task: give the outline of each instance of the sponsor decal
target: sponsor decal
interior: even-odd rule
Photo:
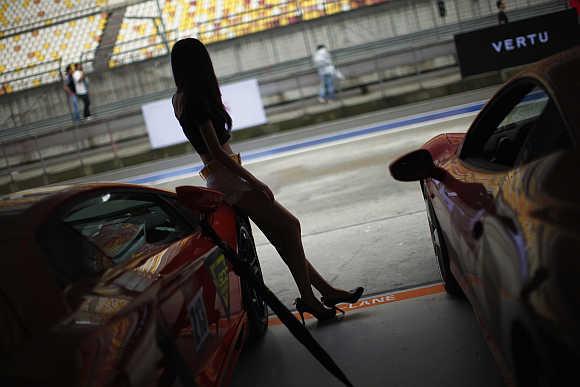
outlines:
[[[536,46],[534,45],[539,44],[545,44],[549,42],[549,32],[547,31],[537,33],[533,33],[523,36],[518,36],[514,38],[508,38],[504,40],[495,41],[491,43],[492,46],[495,52],[499,53],[503,51],[511,51],[524,48]]]
[[[230,302],[229,273],[228,268],[224,254],[219,249],[216,253],[209,255],[205,262],[205,264],[210,273],[225,314],[229,320],[230,316]]]
[[[191,328],[192,334],[195,344],[195,348],[196,352],[199,352],[209,334],[209,329],[208,320],[203,298],[203,288],[200,288],[190,303],[187,308],[191,323]]]

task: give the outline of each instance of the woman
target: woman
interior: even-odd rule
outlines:
[[[301,298],[296,299],[296,306],[303,320],[303,312],[309,312],[319,320],[328,320],[336,317],[336,304],[343,302],[353,303],[359,299],[363,291],[362,286],[350,292],[334,288],[328,284],[306,259],[301,242],[300,225],[298,219],[276,201],[270,188],[260,181],[240,165],[239,158],[233,157],[233,153],[228,143],[232,124],[231,118],[223,106],[221,95],[210,57],[204,45],[196,39],[190,38],[178,41],[172,49],[171,58],[172,69],[177,91],[173,98],[174,112],[182,127],[187,138],[199,154],[205,165],[202,171],[208,187],[223,192],[228,203],[234,205],[251,219],[263,232],[276,249],[289,268],[300,292]],[[312,285],[322,294],[322,304],[314,295]]]

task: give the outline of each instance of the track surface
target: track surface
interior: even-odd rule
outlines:
[[[402,183],[394,181],[388,174],[387,165],[396,157],[416,148],[435,135],[445,132],[465,132],[482,102],[493,93],[493,88],[478,91],[335,122],[234,145],[234,150],[243,153],[247,168],[271,187],[278,201],[301,219],[304,248],[307,256],[316,268],[336,287],[351,288],[361,285],[365,287],[367,294],[437,281],[439,277],[427,228],[425,209],[417,183]],[[115,180],[151,184],[172,190],[179,185],[203,185],[203,181],[194,172],[200,167],[196,158],[187,156],[94,177],[89,180]],[[289,306],[298,293],[288,270],[261,232],[254,227],[256,241],[266,283]]]

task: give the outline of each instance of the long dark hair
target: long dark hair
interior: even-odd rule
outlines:
[[[223,104],[217,78],[207,49],[199,40],[192,38],[178,40],[174,45],[171,54],[171,65],[177,91],[182,93],[185,100],[185,105],[188,109],[187,114],[195,118],[204,118],[208,115],[216,129],[231,130],[232,121]]]

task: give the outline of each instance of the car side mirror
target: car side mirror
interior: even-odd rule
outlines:
[[[178,202],[183,206],[190,210],[193,214],[210,213],[216,210],[223,202],[224,195],[221,192],[201,187],[189,186],[181,186],[176,188]]]
[[[431,155],[429,151],[425,149],[418,149],[407,154],[399,158],[390,164],[389,167],[390,172],[394,179],[401,181],[416,181],[428,178],[434,178],[440,181],[444,175],[444,171],[440,168],[435,166]]]

